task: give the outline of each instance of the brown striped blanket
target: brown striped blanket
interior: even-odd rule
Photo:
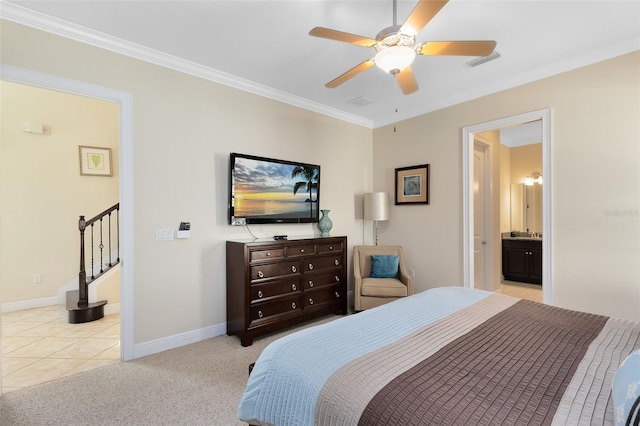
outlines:
[[[304,358],[286,374],[292,374],[295,382],[311,381],[281,398],[277,397],[279,385],[267,386],[264,392],[274,392],[265,399],[276,405],[272,412],[260,403],[250,407],[262,413],[245,414],[242,403],[239,409],[240,417],[254,424],[285,425],[504,425],[612,425],[611,384],[617,367],[629,353],[640,346],[640,323],[563,309],[497,294],[483,294],[481,298],[425,324],[417,325],[409,332],[339,363],[327,375],[319,374],[319,383],[314,383],[315,368],[311,366],[306,371]],[[338,352],[330,350],[324,354],[320,352],[308,362],[332,364],[327,358]],[[356,330],[367,331],[369,327],[354,320],[344,325]],[[456,289],[453,295],[477,294],[475,290]],[[390,320],[384,315],[365,316],[363,320]],[[302,402],[288,401],[292,398],[310,398],[308,410]],[[313,344],[313,333],[304,333],[303,343]],[[351,337],[356,344],[367,344],[356,332]],[[386,324],[377,324],[382,337],[388,335]],[[420,310],[407,303],[406,314]],[[268,369],[257,373],[266,379],[272,373]],[[270,368],[281,368],[272,358]],[[301,341],[292,340],[289,346],[295,347]]]

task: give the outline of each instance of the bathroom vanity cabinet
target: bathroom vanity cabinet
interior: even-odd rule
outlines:
[[[542,284],[542,239],[533,239],[522,238],[518,239],[502,239],[502,272],[505,280],[538,284]]]

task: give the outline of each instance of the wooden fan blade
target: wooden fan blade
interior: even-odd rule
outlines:
[[[348,43],[366,47],[371,47],[378,42],[377,41],[369,38],[352,34],[330,29],[322,27],[314,27],[309,33],[309,35]]]
[[[414,92],[418,90],[418,85],[414,75],[410,66],[408,66],[401,72],[396,75],[396,77],[403,93],[406,95]]]
[[[441,9],[449,0],[420,0],[407,19],[402,26],[400,31],[405,34],[412,35],[417,35],[427,24]]]
[[[496,45],[496,41],[447,41],[445,42],[427,42],[420,46],[417,53],[421,55],[448,55],[471,56],[487,56],[493,52]]]
[[[375,63],[372,58],[363,62],[344,73],[335,79],[324,85],[328,88],[334,88],[340,85],[353,77],[358,74],[372,67]]]

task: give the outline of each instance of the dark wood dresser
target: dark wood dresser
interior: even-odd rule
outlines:
[[[334,313],[347,314],[347,237],[328,237],[324,238],[307,238],[273,241],[256,241],[252,242],[226,241],[227,300],[227,334],[239,336],[242,346],[251,346],[254,337],[286,328],[314,318]]]

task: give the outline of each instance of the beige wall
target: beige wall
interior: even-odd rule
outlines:
[[[229,238],[250,238],[245,228],[227,226],[226,194],[229,155],[231,151],[321,164],[321,207],[330,209],[334,227],[331,235],[347,235],[350,246],[363,243],[363,223],[356,219],[356,197],[372,188],[372,130],[258,96],[11,23],[2,21],[2,63],[94,84],[131,93],[133,98],[134,284],[134,342],[138,344],[226,323],[224,243]],[[303,235],[320,235],[316,225],[254,225],[251,230],[261,238],[276,234]],[[185,219],[193,224],[189,240],[155,241],[155,229],[175,228]]]
[[[538,143],[539,144],[534,144],[510,148],[510,160],[511,166],[510,171],[511,183],[525,183],[525,178],[535,172],[542,173],[542,144]]]
[[[1,82],[2,121],[0,151],[0,219],[0,252],[2,256],[0,275],[2,304],[7,304],[56,297],[59,290],[78,278],[79,242],[78,217],[83,214],[90,218],[118,202],[118,155],[119,109],[117,104],[9,82]],[[112,148],[114,177],[81,176],[79,166],[79,145]],[[22,123],[39,123],[48,127],[45,135],[22,132]],[[110,303],[119,302],[118,292],[110,291]],[[41,274],[41,283],[33,283],[33,274]]]
[[[389,126],[374,130],[374,190],[393,191],[393,168],[425,163],[431,163],[431,203],[427,206],[392,206],[387,229],[379,234],[381,243],[399,243],[404,244],[408,267],[416,269],[416,291],[444,285],[462,285],[462,127],[550,107],[552,111],[552,169],[553,189],[552,212],[552,257],[553,303],[559,306],[640,320],[640,217],[639,213],[640,177],[640,97],[640,53],[636,52],[411,119],[397,124],[397,134]]]

